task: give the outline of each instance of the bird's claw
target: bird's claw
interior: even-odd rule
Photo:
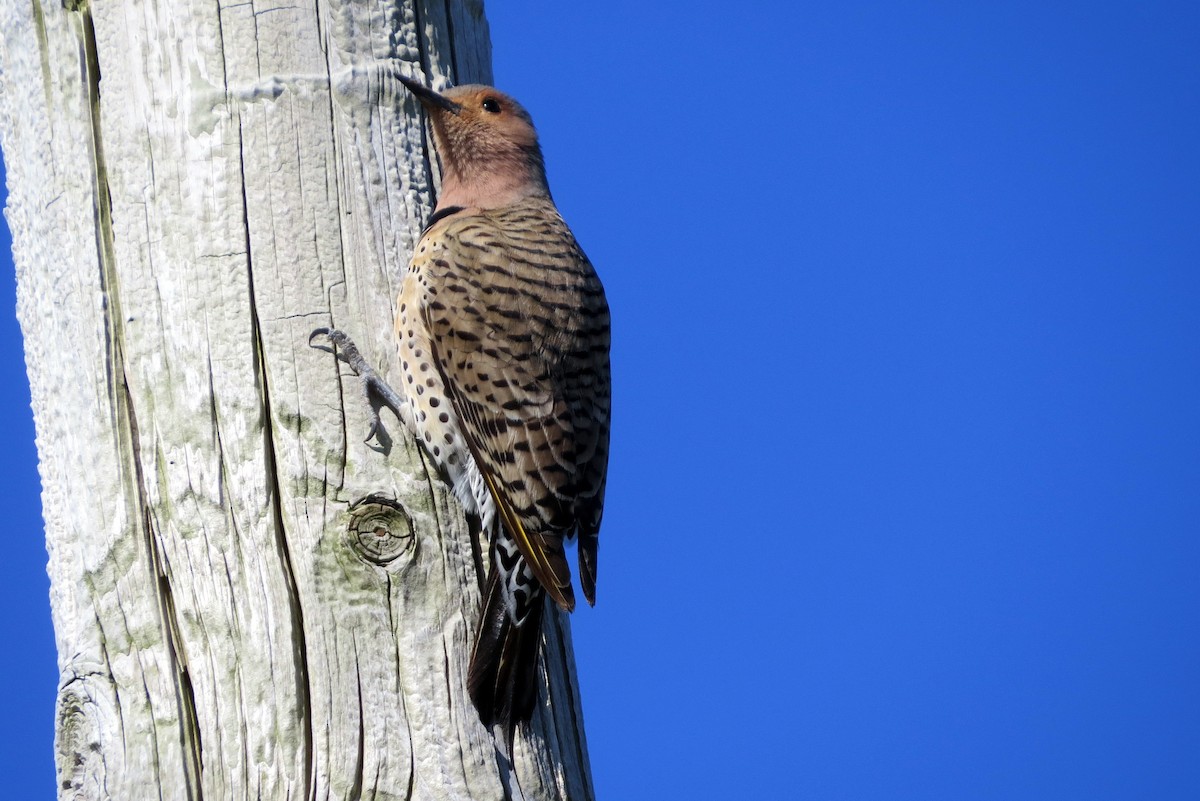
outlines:
[[[312,330],[308,340],[310,347],[332,352],[349,366],[359,378],[370,416],[370,425],[364,441],[368,443],[381,432],[381,423],[377,404],[373,403],[372,399],[378,399],[381,405],[387,405],[400,417],[403,400],[366,361],[351,338],[339,329],[322,327]],[[314,342],[318,336],[328,337],[329,345],[325,346]]]
[[[334,352],[340,352],[340,357],[344,361],[361,376],[364,372],[375,372],[363,360],[357,347],[349,336],[339,329],[324,327],[318,327],[311,332],[308,339],[309,346],[318,349]],[[330,342],[328,346],[323,345],[313,342],[319,336],[326,336]]]

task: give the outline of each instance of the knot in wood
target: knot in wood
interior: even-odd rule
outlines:
[[[398,502],[385,496],[372,494],[355,502],[350,506],[351,518],[348,529],[350,545],[361,558],[376,565],[386,566],[415,547],[415,533],[411,519]]]

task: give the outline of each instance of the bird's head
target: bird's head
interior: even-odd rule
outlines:
[[[532,119],[522,106],[507,95],[489,86],[463,85],[438,93],[410,79],[400,79],[420,101],[430,117],[443,173],[438,208],[453,206],[493,208],[509,205],[530,196],[549,196],[543,159]]]

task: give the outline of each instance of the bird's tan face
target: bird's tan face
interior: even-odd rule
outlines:
[[[467,85],[447,90],[442,96],[447,100],[460,106],[456,114],[439,109],[435,119],[447,132],[454,134],[456,138],[477,138],[483,147],[490,146],[500,151],[515,147],[524,151],[538,147],[537,135],[530,116],[518,103],[508,96],[490,87],[475,85]]]
[[[405,78],[405,83],[421,101],[430,117],[443,170],[443,186],[438,208],[450,205],[491,208],[502,206],[533,195],[548,195],[543,162],[536,131],[528,113],[511,97],[489,86],[467,85],[452,88],[439,95]]]

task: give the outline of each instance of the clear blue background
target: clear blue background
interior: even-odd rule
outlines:
[[[609,2],[601,4],[489,3],[497,83],[527,105],[541,129],[555,197],[605,279],[614,315],[615,432],[597,608],[575,614],[575,639],[596,788],[602,799],[1200,799],[1200,8],[1194,3],[756,3]],[[8,441],[0,457],[9,527],[1,573],[4,776],[13,798],[51,798],[54,666],[28,397],[15,321],[5,313],[0,382]],[[13,307],[10,270],[3,270],[3,306]]]

